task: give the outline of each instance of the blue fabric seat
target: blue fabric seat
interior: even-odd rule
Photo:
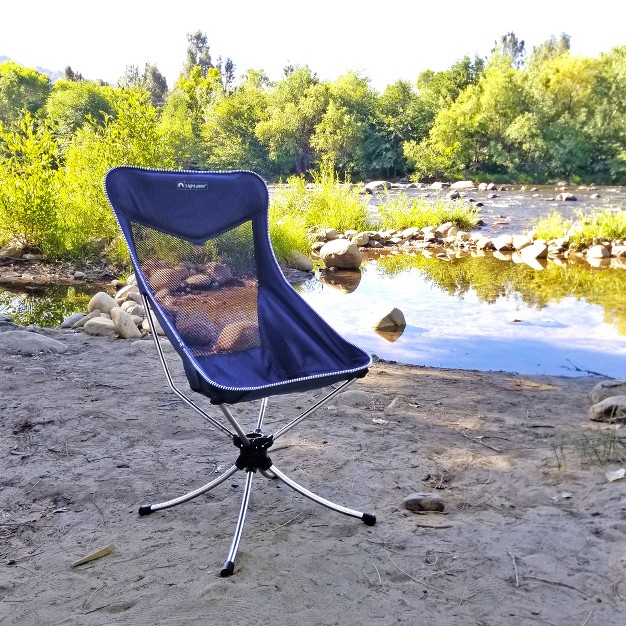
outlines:
[[[109,170],[105,180],[106,193],[128,245],[141,293],[145,294],[162,327],[183,360],[191,389],[209,397],[212,403],[233,403],[321,387],[335,382],[365,375],[370,364],[369,356],[336,333],[297,293],[286,281],[273,254],[268,232],[268,190],[262,179],[252,172],[187,172],[152,170],[123,166]],[[206,266],[224,268],[228,279],[201,282],[207,275]],[[217,351],[210,346],[225,328],[239,334],[229,342],[220,342]]]

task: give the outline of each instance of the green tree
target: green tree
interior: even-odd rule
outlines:
[[[284,79],[278,82],[268,94],[267,118],[259,122],[255,131],[257,137],[267,149],[275,173],[279,175],[302,174],[309,170],[312,164],[313,152],[311,141],[316,125],[320,123],[328,104],[329,96],[328,86],[321,83],[308,67],[293,69],[285,75]]]
[[[44,107],[45,115],[52,125],[56,137],[62,150],[66,148],[76,130],[83,126],[86,122],[102,126],[107,118],[114,114],[114,94],[112,88],[102,86],[90,81],[77,81],[57,80],[54,85],[51,93]]]
[[[115,116],[107,117],[103,127],[92,124],[83,126],[75,134],[65,156],[65,165],[63,173],[62,198],[64,209],[60,219],[65,239],[64,245],[69,254],[79,254],[90,248],[95,241],[103,239],[110,244],[120,234],[105,197],[102,182],[107,170],[111,167],[124,164],[148,167],[170,168],[175,166],[172,153],[167,149],[168,144],[159,131],[158,116],[147,92],[130,89],[117,88],[115,92]]]
[[[207,35],[199,30],[194,33],[188,33],[187,38],[188,44],[186,61],[183,67],[182,75],[189,76],[196,65],[201,68],[202,77],[206,77],[209,70],[214,67],[211,58]]]
[[[0,63],[0,122],[9,127],[13,122],[21,120],[25,111],[35,115],[43,107],[51,90],[51,86],[49,77],[33,69],[27,68],[10,61]]]
[[[57,167],[57,145],[49,128],[44,124],[38,123],[27,111],[15,131],[5,130],[0,123],[0,211],[0,242],[14,241],[23,245],[51,255],[57,253],[59,248],[57,215],[59,195],[59,179]]]
[[[267,114],[267,79],[263,72],[251,70],[240,85],[229,95],[222,95],[203,110],[205,121],[202,128],[203,147],[207,165],[213,169],[251,169],[265,172],[271,169],[269,163],[267,151],[256,135],[257,125],[265,119]]]
[[[156,107],[160,107],[164,104],[168,91],[167,82],[165,78],[159,71],[157,65],[146,63],[143,72],[140,72],[138,66],[135,65],[127,66],[124,75],[118,80],[118,86],[123,87],[129,87],[146,90],[150,93],[152,104]]]
[[[495,46],[492,50],[492,54],[498,53],[509,59],[513,68],[517,69],[521,69],[525,61],[525,44],[524,40],[519,40],[514,32],[508,32],[500,38],[500,41],[495,43]]]

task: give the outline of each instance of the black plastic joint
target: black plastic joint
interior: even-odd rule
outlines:
[[[362,518],[363,523],[369,526],[372,526],[376,524],[376,516],[372,514],[367,513],[363,513]]]
[[[139,511],[138,511],[140,516],[145,516],[150,514],[153,512],[150,504],[144,504],[139,507]]]

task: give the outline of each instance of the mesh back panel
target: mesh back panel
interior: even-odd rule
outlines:
[[[159,303],[195,357],[237,352],[261,346],[258,316],[258,281],[252,234],[252,223],[248,221],[224,234],[208,240],[201,246],[136,223],[132,223],[132,232],[140,268]]]

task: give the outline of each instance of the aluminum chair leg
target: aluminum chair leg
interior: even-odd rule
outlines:
[[[190,500],[218,486],[232,476],[238,469],[235,464],[217,478],[203,486],[179,497],[163,502],[155,504],[144,504],[139,507],[139,515],[144,516],[157,511],[169,508]]]
[[[220,577],[227,577],[232,575],[234,571],[234,563],[240,540],[248,508],[251,490],[251,485],[254,472],[248,471],[246,474],[246,480],[242,502],[235,533],[227,558],[220,573]]]
[[[334,511],[362,520],[366,525],[371,526],[376,523],[376,519],[375,515],[354,510],[334,503],[308,490],[291,479],[279,470],[273,465],[268,469],[275,477],[297,492],[313,501],[326,507]]]

